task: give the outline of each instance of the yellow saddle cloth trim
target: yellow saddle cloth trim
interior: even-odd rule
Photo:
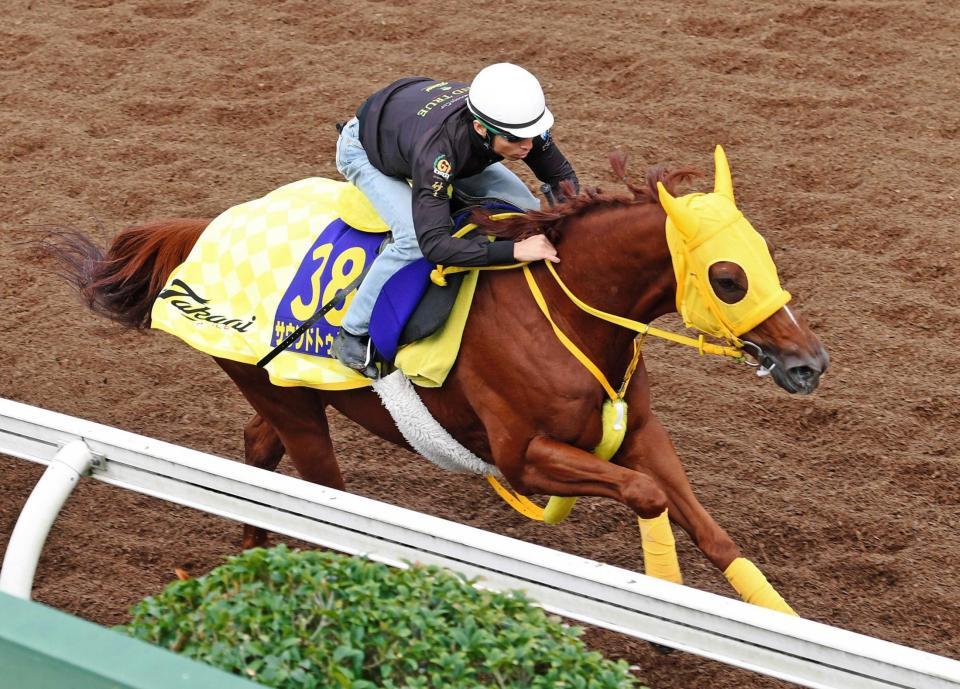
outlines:
[[[450,371],[459,351],[464,328],[469,314],[479,277],[479,270],[474,270],[469,272],[462,281],[459,291],[450,314],[442,326],[430,336],[401,347],[396,356],[395,365],[415,384],[422,387],[441,387]]]

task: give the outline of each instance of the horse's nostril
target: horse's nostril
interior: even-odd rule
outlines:
[[[808,366],[799,366],[789,369],[790,375],[799,381],[808,382],[816,378],[818,372],[814,369]]]

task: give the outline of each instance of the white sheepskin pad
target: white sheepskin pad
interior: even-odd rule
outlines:
[[[441,468],[457,472],[498,475],[496,468],[482,460],[458,443],[433,417],[417,394],[412,383],[398,370],[374,382],[373,387],[383,404],[392,416],[399,430],[414,450]]]

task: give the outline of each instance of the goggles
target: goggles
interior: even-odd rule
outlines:
[[[474,118],[487,129],[489,133],[500,136],[510,143],[516,143],[525,139],[508,132],[502,131],[488,124],[479,118]]]

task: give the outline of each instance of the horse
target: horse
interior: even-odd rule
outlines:
[[[561,263],[485,273],[479,281],[456,362],[442,388],[416,388],[424,405],[457,442],[497,469],[518,495],[597,496],[622,502],[638,516],[647,573],[681,583],[670,523],[678,524],[746,601],[794,615],[793,610],[697,500],[669,435],[651,408],[648,380],[640,343],[652,320],[679,309],[687,325],[726,339],[734,353],[749,353],[787,393],[810,394],[829,365],[828,354],[805,320],[788,303],[765,242],[736,208],[728,162],[718,146],[714,192],[675,197],[675,186],[695,175],[692,169],[650,168],[643,184],[627,180],[625,159],[612,158],[614,169],[633,195],[610,195],[595,191],[572,195],[560,205],[499,220],[480,213],[473,218],[483,233],[517,240],[541,232],[557,245]],[[346,489],[332,444],[325,411],[330,406],[374,434],[404,448],[412,448],[370,387],[336,391],[272,385],[262,367],[213,357],[256,411],[244,428],[245,462],[272,472],[286,452],[303,479],[340,490]],[[83,232],[64,233],[47,247],[91,309],[135,330],[149,327],[151,306],[172,270],[184,261],[210,220],[197,218],[152,222],[120,231],[105,254]],[[602,408],[612,386],[604,380],[624,379],[619,395],[630,408],[622,442],[608,462],[590,452],[603,437]],[[263,531],[246,526],[243,547],[263,543]],[[527,291],[533,279],[550,311],[542,310]],[[702,335],[696,344],[702,352],[711,348]]]

